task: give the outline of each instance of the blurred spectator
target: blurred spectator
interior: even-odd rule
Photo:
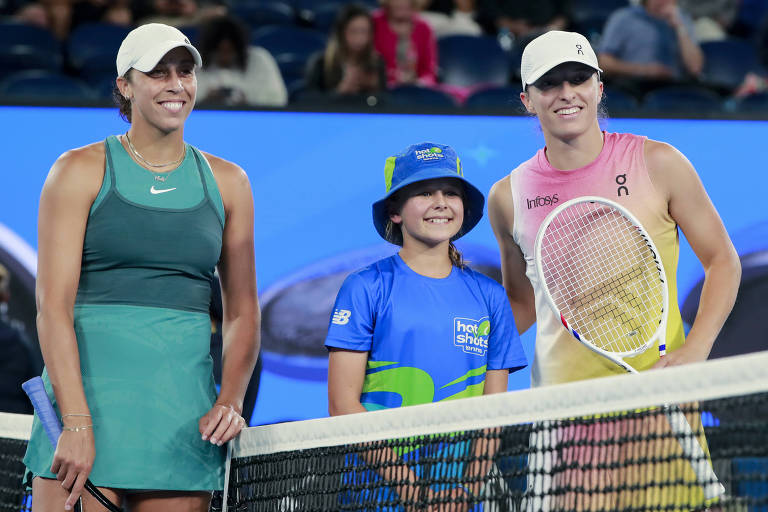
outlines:
[[[432,9],[434,3],[436,8],[439,8],[436,1],[427,6],[427,10],[421,13],[422,18],[430,25],[434,33],[437,38],[450,35],[482,35],[482,29],[475,19],[476,14],[475,9],[476,0],[453,0],[451,4],[450,9],[446,12],[441,12]]]
[[[644,81],[648,84],[683,80],[689,76],[698,76],[703,68],[703,54],[694,36],[693,22],[687,14],[681,11],[675,0],[642,0],[639,5],[619,9],[610,16],[603,32],[598,51],[600,65],[607,79],[626,78],[635,80],[638,85]]]
[[[570,23],[570,0],[533,0],[529,1],[511,0],[478,0],[477,7],[479,21],[487,33],[510,33],[516,38],[525,38],[551,30],[564,30]]]
[[[51,26],[47,10],[39,1],[25,5],[14,12],[12,17],[15,21],[26,24],[31,25],[50,30]]]
[[[128,26],[132,24],[133,18],[129,0],[39,0],[27,4],[20,8],[13,16],[15,20],[48,29],[60,40],[65,40],[74,27],[82,23],[91,22],[102,22]]]
[[[386,86],[386,69],[383,61],[373,47],[373,22],[370,14],[365,7],[354,4],[350,4],[341,9],[335,23],[327,46],[324,52],[314,55],[310,60],[306,82],[307,89],[326,92],[334,92],[340,95],[355,95],[376,93]]]
[[[50,30],[58,39],[65,40],[76,26],[82,23],[94,22],[111,23],[117,25],[130,26],[133,22],[133,14],[131,10],[131,0],[39,0],[27,4],[19,9],[13,16],[16,20]]]
[[[140,19],[139,25],[149,23],[161,23],[177,27],[181,27],[199,24],[208,17],[227,15],[227,7],[216,2],[199,2],[195,0],[134,0],[134,8],[139,12],[136,17]]]
[[[374,30],[374,46],[384,60],[387,72],[387,83],[389,87],[405,84],[434,85],[436,81],[437,61],[437,49],[434,35],[428,24],[417,15],[417,0],[380,0],[383,7],[372,14]]]
[[[768,92],[768,78],[764,72],[748,72],[745,77],[743,82],[739,88],[734,93],[734,97],[743,97]],[[768,70],[768,16],[766,16],[757,34],[756,39],[759,62],[764,70]]]
[[[680,0],[680,6],[683,11],[690,15],[694,22],[695,37],[700,42],[726,39],[729,29],[732,26],[737,16],[740,0]]]
[[[24,414],[32,413],[32,408],[25,394],[20,387],[22,383],[36,375],[35,355],[20,326],[7,317],[7,310],[10,299],[10,274],[4,266],[0,264],[0,351],[1,355],[0,360],[0,411]]]
[[[288,99],[286,87],[277,64],[269,52],[263,48],[249,45],[248,30],[237,20],[229,16],[219,16],[207,20],[201,25],[199,48],[204,65],[198,74],[198,97],[201,103],[220,104],[218,105],[284,106]]]

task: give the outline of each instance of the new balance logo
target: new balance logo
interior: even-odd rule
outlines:
[[[346,325],[349,321],[351,315],[351,311],[342,309],[336,309],[333,314],[332,319],[332,323],[338,325]]]

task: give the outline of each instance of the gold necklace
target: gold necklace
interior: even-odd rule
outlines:
[[[175,161],[163,164],[155,164],[151,163],[144,158],[135,148],[130,139],[127,131],[125,135],[130,150],[133,155],[144,164],[150,167],[156,168],[172,166],[173,165],[177,165],[182,162],[186,154],[186,146],[181,154],[180,158]]]

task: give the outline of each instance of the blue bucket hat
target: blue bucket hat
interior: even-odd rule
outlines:
[[[485,200],[483,194],[474,186],[464,178],[461,162],[456,153],[450,146],[428,142],[424,142],[407,147],[401,154],[387,158],[385,165],[385,175],[386,195],[371,206],[374,226],[381,237],[390,242],[395,243],[387,237],[386,228],[390,216],[387,206],[387,199],[399,190],[409,185],[423,181],[442,178],[453,178],[462,182],[465,190],[464,205],[464,218],[462,226],[452,240],[456,240],[471,230],[482,219]]]

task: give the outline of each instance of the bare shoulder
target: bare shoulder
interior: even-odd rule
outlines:
[[[244,205],[252,201],[251,187],[249,179],[246,173],[239,165],[227,160],[208,153],[202,152],[210,166],[221,195],[225,210],[228,214],[239,205]]]
[[[510,176],[506,175],[495,183],[491,188],[488,194],[488,207],[490,215],[499,215],[508,221],[512,220],[512,215],[514,210],[513,199],[510,183]]]
[[[62,188],[69,192],[95,197],[100,189],[104,174],[105,164],[105,151],[103,142],[97,142],[85,146],[69,150],[62,154],[53,164],[46,180],[45,188]]]
[[[242,185],[244,182],[248,183],[248,177],[244,170],[238,165],[232,162],[209,153],[203,152],[203,154],[210,165],[213,173],[219,185],[230,186]]]
[[[681,180],[685,180],[696,175],[696,171],[688,159],[676,148],[668,143],[647,139],[644,146],[644,155],[649,175],[654,186],[661,191],[668,194]]]
[[[682,161],[687,161],[682,153],[673,146],[667,143],[650,139],[646,139],[644,147],[644,153],[648,166],[662,166],[678,163]]]

